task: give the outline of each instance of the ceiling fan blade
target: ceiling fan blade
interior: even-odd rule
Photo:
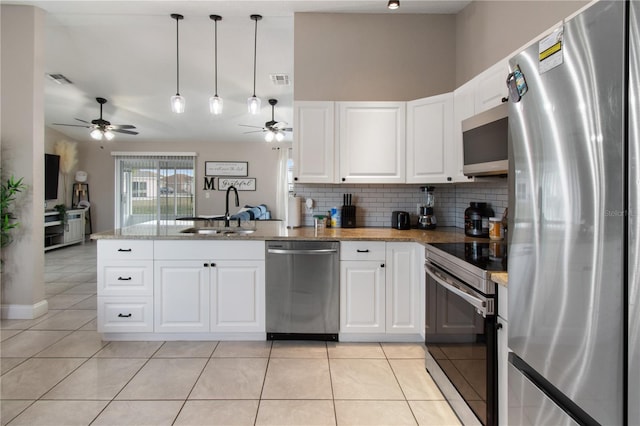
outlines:
[[[70,124],[56,123],[52,123],[52,125],[68,126],[73,127],[91,128],[93,126],[85,125],[80,125]]]
[[[109,129],[113,132],[115,132],[125,134],[137,135],[139,133],[134,131],[129,130],[117,129]]]
[[[76,120],[87,124],[91,124],[91,123],[85,120],[77,118],[74,119]]]
[[[109,125],[110,129],[114,130],[117,129],[134,129],[137,127],[133,125]]]
[[[260,133],[263,131],[261,130],[256,130],[258,131],[253,131],[243,132],[243,134],[256,133]]]
[[[285,122],[277,122],[272,126],[279,129],[281,129],[289,123]]]
[[[279,130],[289,132],[293,131],[293,128],[289,128],[291,127],[287,128],[282,128]]]
[[[246,127],[250,127],[255,128],[264,129],[264,128],[260,126],[256,126],[250,125],[239,124],[239,126]]]

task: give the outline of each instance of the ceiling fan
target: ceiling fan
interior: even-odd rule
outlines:
[[[103,105],[108,102],[105,98],[97,97],[96,100],[100,106],[100,117],[89,122],[78,118],[74,118],[83,123],[87,123],[82,125],[74,124],[52,123],[54,125],[77,127],[91,128],[90,135],[93,139],[100,140],[105,139],[110,140],[114,138],[114,132],[126,134],[137,135],[138,132],[129,129],[135,129],[136,127],[132,125],[113,125],[108,121],[103,119],[102,113]]]
[[[274,117],[274,113],[275,105],[279,102],[275,99],[269,99],[268,101],[272,108],[272,116],[270,121],[265,122],[264,127],[240,124],[239,126],[256,128],[261,130],[259,130],[244,132],[245,134],[250,133],[266,132],[265,137],[265,141],[270,142],[275,139],[279,142],[284,139],[284,132],[289,132],[293,130],[291,127],[286,127],[288,123],[284,122],[279,122],[275,121]]]

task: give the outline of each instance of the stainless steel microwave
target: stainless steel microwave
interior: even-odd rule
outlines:
[[[508,174],[508,107],[506,102],[498,106],[462,121],[463,145],[463,173],[467,176],[483,176],[504,175]]]

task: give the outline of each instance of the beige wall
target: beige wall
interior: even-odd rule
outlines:
[[[294,20],[294,99],[299,100],[373,101],[404,101],[448,92],[454,90],[455,46],[455,15],[330,14],[318,13],[296,13]]]
[[[13,231],[14,241],[2,249],[2,318],[34,318],[47,312],[47,303],[44,299],[44,202],[43,168],[44,164],[44,35],[45,18],[43,10],[34,7],[4,5],[0,7],[1,21],[1,106],[2,174],[23,177],[28,189],[20,194],[14,211],[21,225]]]
[[[541,1],[473,1],[456,16],[456,39],[455,86],[459,86],[533,39],[539,34],[590,2],[587,1]]]
[[[276,202],[277,168],[279,152],[276,148],[286,149],[289,144],[270,144],[262,142],[228,143],[196,143],[178,142],[174,144],[118,142],[117,135],[115,140],[104,144],[104,149],[100,149],[100,143],[83,141],[78,144],[80,161],[77,168],[87,171],[90,190],[91,212],[94,233],[114,228],[114,183],[115,179],[114,162],[111,152],[120,151],[151,152],[196,152],[198,155],[196,163],[196,214],[204,215],[223,214],[225,209],[225,191],[204,191],[204,161],[248,161],[248,177],[256,177],[256,191],[240,191],[239,195],[241,207],[246,204],[254,205],[265,203],[273,213]],[[230,211],[237,211],[232,201]],[[205,197],[209,192],[209,198]]]

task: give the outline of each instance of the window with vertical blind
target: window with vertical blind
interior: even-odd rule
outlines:
[[[195,215],[195,153],[151,153],[129,152],[114,152],[115,166],[115,200],[116,228],[124,227],[146,223],[155,223],[166,220],[173,220],[179,217]]]

